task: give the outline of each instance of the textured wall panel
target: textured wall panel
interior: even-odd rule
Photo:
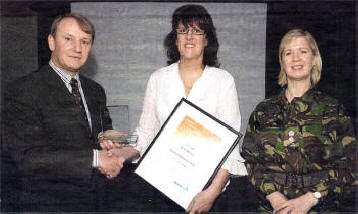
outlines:
[[[106,89],[109,105],[129,105],[130,130],[134,130],[138,122],[141,113],[144,94],[148,78],[153,71],[166,65],[167,60],[163,44],[164,39],[171,27],[170,21],[173,11],[185,3],[180,3],[108,2],[106,3],[71,3],[71,11],[87,16],[94,23],[96,30],[96,38],[91,58],[83,72],[103,85]],[[241,131],[245,131],[248,118],[255,105],[264,98],[265,82],[265,47],[266,25],[266,4],[232,3],[202,3],[212,16],[217,32],[220,45],[219,54],[219,59],[222,68],[228,71],[235,77],[242,117],[242,126]]]

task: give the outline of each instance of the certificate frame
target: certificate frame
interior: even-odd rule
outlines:
[[[135,173],[141,177],[164,195],[186,210],[189,204],[196,194],[208,187],[220,168],[238,144],[242,136],[242,134],[183,97],[174,108],[149,146],[138,163]]]

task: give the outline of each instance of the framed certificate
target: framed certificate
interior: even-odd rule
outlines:
[[[189,101],[183,98],[175,107],[146,151],[141,159],[135,172],[137,174],[176,203],[185,209],[188,207],[192,199],[201,191],[207,187],[215,176],[218,170],[238,143],[242,135],[226,124],[220,121]]]

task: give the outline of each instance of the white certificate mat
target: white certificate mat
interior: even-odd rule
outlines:
[[[195,195],[204,189],[211,181],[220,167],[237,144],[243,135],[207,113],[187,100],[183,98],[175,107],[147,150],[140,161],[135,173],[140,176],[176,203],[186,209]]]

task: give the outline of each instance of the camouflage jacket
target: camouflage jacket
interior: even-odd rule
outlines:
[[[314,89],[309,90],[302,97],[294,98],[289,104],[286,98],[284,89],[281,93],[258,104],[256,108],[251,115],[243,144],[242,155],[246,160],[246,164],[251,182],[264,200],[266,195],[278,191],[282,193],[289,199],[298,197],[309,191],[313,192],[320,191],[324,199],[329,192],[340,193],[344,185],[353,181],[353,173],[352,169],[356,169],[356,149],[357,143],[350,118],[345,113],[343,107],[334,99]],[[310,175],[318,177],[311,185],[307,186],[292,187],[277,181],[276,175]]]

